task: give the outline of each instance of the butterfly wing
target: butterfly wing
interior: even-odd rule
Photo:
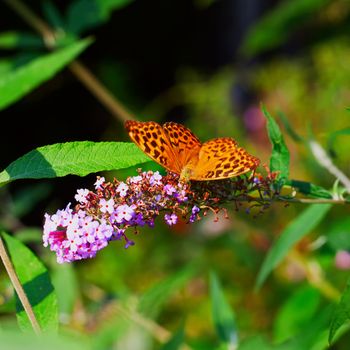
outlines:
[[[170,142],[178,160],[179,165],[182,171],[187,165],[191,167],[195,165],[198,161],[199,153],[201,147],[201,143],[199,139],[193,134],[191,130],[180,124],[172,122],[168,122],[163,125],[164,129]]]
[[[147,122],[127,121],[124,126],[128,132],[131,139],[142,151],[159,164],[166,168],[169,171],[179,174],[181,173],[181,168],[177,156],[169,139],[162,126],[155,122]]]
[[[200,149],[198,162],[191,175],[191,180],[215,180],[228,178],[241,175],[256,168],[259,164],[259,159],[251,155],[244,149],[238,146],[236,141],[231,138],[217,138],[204,143]]]

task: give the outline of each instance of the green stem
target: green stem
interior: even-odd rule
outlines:
[[[135,119],[133,115],[127,111],[121,102],[117,100],[115,96],[100,82],[87,67],[77,60],[74,60],[69,66],[70,70],[75,76],[99,101],[103,106],[111,112],[111,114],[124,123],[127,120]],[[50,26],[34,13],[20,0],[2,0],[15,12],[30,26],[34,29],[42,36],[46,46],[50,49],[54,48],[55,46],[56,37],[54,31]]]
[[[2,237],[0,235],[0,257],[3,263],[11,281],[18,296],[28,317],[30,321],[34,331],[37,335],[41,334],[41,329],[39,324],[34,313],[33,309],[23,288],[21,284],[5,247]]]

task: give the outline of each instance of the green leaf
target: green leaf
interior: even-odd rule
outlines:
[[[259,289],[269,274],[284,258],[291,247],[307,234],[313,230],[321,221],[332,207],[331,204],[314,204],[305,210],[286,227],[269,251],[262,265],[257,278],[256,287]]]
[[[276,47],[285,42],[292,33],[300,28],[303,23],[313,18],[316,12],[332,0],[285,0],[275,7],[256,24],[251,29],[242,45],[241,50],[245,55],[250,56],[256,55],[265,51]]]
[[[346,321],[350,320],[350,278],[347,283],[346,287],[341,297],[341,299],[339,303],[334,310],[333,314],[332,314],[329,332],[329,343],[331,343],[335,335],[338,330]]]
[[[26,293],[38,321],[43,331],[56,331],[58,327],[58,322],[57,299],[47,270],[38,258],[24,245],[20,241],[3,232],[1,234],[5,242],[13,264],[19,279]],[[16,302],[17,318],[19,324],[22,329],[27,330],[32,329],[30,322],[18,298]]]
[[[65,25],[64,20],[59,10],[54,3],[50,0],[46,0],[42,2],[43,11],[44,15],[47,20],[51,26],[52,27],[56,30],[60,30],[64,29]]]
[[[299,289],[289,297],[279,310],[274,323],[275,327],[274,332],[274,342],[279,343],[286,340],[299,333],[304,333],[305,329],[307,329],[309,324],[313,321],[321,300],[320,292],[316,289],[309,286],[304,287]]]
[[[16,235],[15,236],[17,240],[24,244],[33,243],[43,244],[42,243],[42,238],[43,232],[42,228],[34,227],[26,227],[16,231]]]
[[[83,176],[95,172],[126,168],[138,164],[146,162],[150,160],[135,144],[123,142],[96,142],[83,141],[57,144],[41,147],[31,151],[10,164],[4,171],[0,173],[0,184],[4,184],[19,179],[32,179],[61,177],[69,174]]]
[[[59,337],[54,334],[41,334],[40,337],[32,333],[26,332],[19,332],[17,328],[17,330],[12,329],[10,330],[2,330],[0,333],[0,343],[3,349],[10,350],[24,350],[22,349],[31,350],[45,349],[56,350],[87,350],[91,349],[90,343],[87,338],[80,335],[79,339],[73,337],[69,338],[66,336],[59,336]]]
[[[0,110],[4,109],[31,91],[45,81],[49,79],[81,53],[91,42],[88,38],[70,45],[57,51],[48,54],[34,60],[27,64],[0,77]]]
[[[279,119],[283,125],[286,131],[292,139],[296,142],[301,142],[305,139],[298,134],[297,133],[292,126],[289,121],[285,114],[281,111],[280,110],[277,114]]]
[[[344,217],[343,219],[339,218],[333,222],[331,227],[327,233],[327,240],[329,245],[334,251],[343,250],[350,250],[350,242],[349,238],[350,226],[350,217]]]
[[[194,269],[192,265],[190,265],[182,269],[176,273],[152,287],[147,291],[144,294],[140,299],[138,308],[140,312],[147,316],[152,318],[156,317],[160,310],[163,305],[175,291],[177,291],[192,277],[194,273]]]
[[[12,70],[14,66],[15,65],[14,60],[10,59],[0,59],[0,76],[6,74]]]
[[[263,105],[262,110],[267,120],[267,130],[270,141],[272,145],[272,152],[270,160],[270,170],[278,172],[278,177],[277,177],[280,181],[280,187],[288,179],[289,175],[289,170],[290,158],[289,151],[286,145],[282,134],[278,125],[273,118],[267,111]]]
[[[42,183],[35,183],[17,190],[14,194],[12,198],[12,204],[11,211],[15,217],[20,218],[26,215],[35,208],[38,203],[49,196],[52,191],[52,186],[48,183],[40,182]]]
[[[91,29],[107,21],[112,11],[125,6],[134,0],[74,0],[69,7],[67,13],[67,31],[76,35],[79,35],[86,30]]]
[[[184,329],[184,325],[182,325],[171,338],[171,339],[160,348],[160,350],[179,350],[184,341],[184,335],[185,337]]]
[[[75,273],[74,268],[72,264],[54,264],[54,270],[52,274],[52,282],[54,286],[57,295],[58,303],[58,307],[60,319],[64,321],[66,324],[69,323],[71,315],[79,293],[79,285]]]
[[[210,290],[212,306],[212,315],[214,324],[218,335],[221,340],[225,343],[229,345],[233,348],[236,348],[238,344],[238,339],[237,330],[235,322],[235,317],[233,312],[230,306],[225,297],[221,286],[216,274],[212,272],[210,275]]]
[[[291,179],[286,182],[286,185],[296,188],[299,192],[314,198],[332,199],[332,193],[329,191],[320,186],[308,182],[296,180]]]
[[[12,31],[4,32],[0,33],[0,49],[10,49],[10,50],[19,48],[24,49],[42,49],[45,47],[42,38],[36,35],[31,34],[27,33],[23,33]]]
[[[270,345],[264,337],[260,335],[256,336],[254,336],[250,338],[243,340],[239,347],[238,346],[238,350],[276,350],[275,346]]]
[[[350,128],[346,128],[333,132],[329,135],[328,142],[328,149],[332,157],[336,157],[336,154],[335,150],[334,145],[336,141],[339,136],[349,136],[350,134]]]

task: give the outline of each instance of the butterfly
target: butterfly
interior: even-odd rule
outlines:
[[[232,138],[227,137],[212,139],[202,144],[192,131],[185,127],[184,125],[173,122],[168,122],[162,125],[152,121],[148,122],[127,121],[124,126],[128,132],[131,139],[141,150],[151,158],[169,171],[180,175],[180,179],[185,181],[194,180],[200,181],[224,179],[237,176],[253,170],[260,164],[259,159],[251,155],[244,149],[238,146],[237,142]]]

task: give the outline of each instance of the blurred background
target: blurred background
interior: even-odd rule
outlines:
[[[62,42],[92,35],[94,43],[78,58],[136,119],[163,123],[170,120],[186,124],[202,140],[224,136],[233,137],[250,152],[268,164],[271,151],[260,106],[261,102],[280,121],[291,154],[291,178],[313,182],[326,188],[333,187],[334,178],[319,166],[301,139],[312,136],[328,150],[335,164],[346,173],[350,173],[349,133],[350,61],[350,3],[345,0],[234,0],[121,1],[96,21],[94,0],[42,1],[25,1],[28,7],[52,27]],[[193,225],[179,224],[171,229],[158,220],[154,229],[144,229],[135,239],[136,245],[126,251],[118,241],[98,254],[96,259],[58,267],[53,255],[39,245],[44,212],[52,213],[73,200],[77,188],[92,188],[96,174],[82,178],[72,176],[44,181],[22,181],[1,190],[0,226],[24,240],[49,265],[59,297],[62,327],[72,333],[89,337],[92,333],[99,340],[101,349],[157,349],[161,346],[156,334],[164,328],[173,333],[184,322],[188,344],[195,349],[213,349],[218,345],[212,325],[208,292],[208,272],[214,270],[221,281],[226,297],[235,313],[239,337],[243,342],[261,336],[268,344],[280,344],[290,339],[297,339],[315,317],[320,323],[312,349],[325,349],[328,305],[334,302],[345,285],[349,270],[350,226],[347,207],[336,207],[330,212],[329,219],[296,246],[259,292],[254,292],[255,277],[270,245],[292,219],[306,207],[301,204],[286,206],[277,203],[257,218],[229,207],[229,220],[223,218],[216,224],[210,216]],[[2,127],[0,169],[25,153],[37,147],[54,143],[81,140],[104,141],[129,141],[120,116],[107,109],[67,68],[17,102],[1,112]],[[16,32],[19,39],[14,46],[0,39],[0,75],[24,65],[47,51],[41,37],[8,5],[8,0],[0,3],[0,33]],[[159,324],[161,330],[148,331],[134,320],[122,323],[120,310],[115,306],[121,300],[132,310],[140,303],[145,321]],[[9,280],[2,278],[0,282],[2,317],[10,322],[14,305]],[[308,269],[311,262],[320,272],[329,289],[313,281]],[[134,168],[120,172],[103,174],[108,179],[136,174]],[[332,349],[348,349],[349,336],[345,333]],[[152,305],[146,303],[145,295],[159,294]]]

